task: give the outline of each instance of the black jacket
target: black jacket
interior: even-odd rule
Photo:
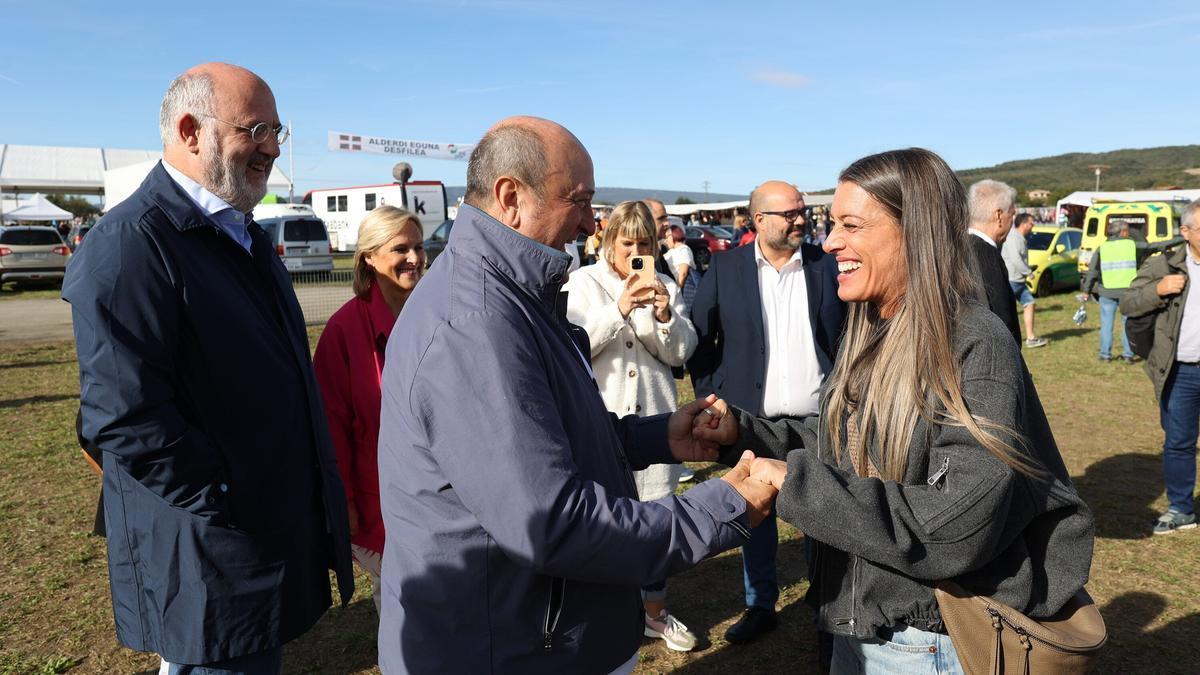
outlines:
[[[988,308],[1000,318],[1019,346],[1022,342],[1021,331],[1016,309],[1016,303],[1008,278],[1008,273],[998,246],[993,246],[976,235],[968,234],[980,279],[985,291]]]
[[[980,304],[973,304],[957,322],[953,345],[960,367],[963,396],[971,413],[1018,432],[1000,437],[1036,458],[1051,477],[1043,482],[1013,471],[959,426],[932,426],[922,419],[915,427],[902,482],[857,476],[847,452],[838,461],[830,449],[828,424],[846,422],[819,417],[771,422],[734,409],[740,430],[737,444],[723,449],[722,462],[733,464],[744,449],[788,461],[787,478],[776,502],[779,515],[818,542],[808,600],[818,609],[818,625],[828,632],[866,639],[901,622],[926,630],[945,631],[931,587],[942,579],[954,579],[969,591],[992,596],[1038,619],[1057,612],[1088,580],[1094,537],[1092,513],[1073,487],[1028,371],[1000,322]],[[876,446],[867,446],[877,466],[882,466]]]
[[[336,569],[343,603],[353,592],[346,503],[311,362],[304,321],[287,273],[259,226],[250,224],[251,254],[220,232],[159,164],[136,192],[99,221],[74,257],[64,280],[63,297],[71,304],[80,370],[82,434],[101,449],[111,588],[118,639],[129,648],[158,653],[172,663],[201,664],[251,654],[292,640],[313,625],[331,603],[328,569]]]
[[[701,281],[694,300],[691,314],[699,339],[698,346],[687,364],[698,399],[714,392],[732,404],[755,413],[761,411],[766,368],[761,299],[753,244],[716,254]],[[818,361],[824,373],[831,372],[845,323],[846,305],[837,295],[837,267],[835,257],[827,255],[817,246],[802,244],[803,267],[808,295],[809,324],[812,331]]]

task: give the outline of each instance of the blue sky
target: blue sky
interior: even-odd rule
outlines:
[[[1065,152],[1200,143],[1200,2],[748,2],[744,3],[502,0],[246,3],[41,2],[0,0],[5,36],[0,42],[0,143],[158,148],[157,108],[170,78],[195,63],[216,59],[241,64],[261,74],[274,89],[282,118],[293,120],[297,189],[389,181],[392,158],[328,152],[325,133],[333,130],[427,141],[472,143],[498,118],[523,112],[557,120],[576,133],[593,154],[598,185],[684,190],[745,194],[764,179],[783,178],[810,190],[831,187],[839,170],[862,154],[918,144],[940,153],[958,169]],[[465,162],[414,160],[415,178],[464,184]],[[1083,169],[1081,189],[1092,183]]]

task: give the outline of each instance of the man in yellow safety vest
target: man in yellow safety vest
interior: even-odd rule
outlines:
[[[1131,238],[1128,223],[1115,222],[1108,225],[1106,231],[1107,239],[1096,251],[1082,283],[1082,291],[1097,297],[1100,307],[1100,332],[1099,361],[1104,362],[1112,361],[1113,324],[1120,300],[1137,274],[1137,262],[1138,254],[1136,242]],[[1125,318],[1122,314],[1122,360],[1131,364],[1137,359],[1132,350],[1125,329]]]

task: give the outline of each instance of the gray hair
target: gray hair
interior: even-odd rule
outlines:
[[[164,146],[172,145],[178,142],[175,126],[181,115],[189,114],[194,117],[203,116],[211,116],[213,111],[214,86],[211,76],[206,73],[184,73],[175,78],[169,86],[164,96],[160,110],[160,134]]]
[[[511,176],[531,188],[538,197],[542,197],[543,185],[547,171],[546,149],[542,138],[532,130],[518,125],[506,125],[490,130],[480,141],[471,153],[467,169],[467,185],[463,201],[478,208],[485,208],[491,205],[493,198],[492,191],[496,181],[503,176]]]
[[[1005,212],[1014,206],[1016,198],[1016,190],[1003,182],[990,179],[985,179],[971,185],[968,191],[968,201],[971,223],[985,223],[989,221],[995,211]]]
[[[1184,209],[1182,217],[1182,226],[1190,229],[1194,229],[1200,225],[1197,221],[1197,214],[1200,213],[1200,197],[1188,204]]]
[[[1121,220],[1110,220],[1107,224],[1105,229],[1106,237],[1110,238],[1119,236],[1121,232],[1129,230],[1129,225],[1127,221]]]

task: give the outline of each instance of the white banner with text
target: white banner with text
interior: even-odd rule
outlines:
[[[430,159],[455,160],[466,161],[475,145],[418,141],[369,136],[330,131],[328,135],[328,148],[333,151],[354,152],[394,156],[415,157]]]

